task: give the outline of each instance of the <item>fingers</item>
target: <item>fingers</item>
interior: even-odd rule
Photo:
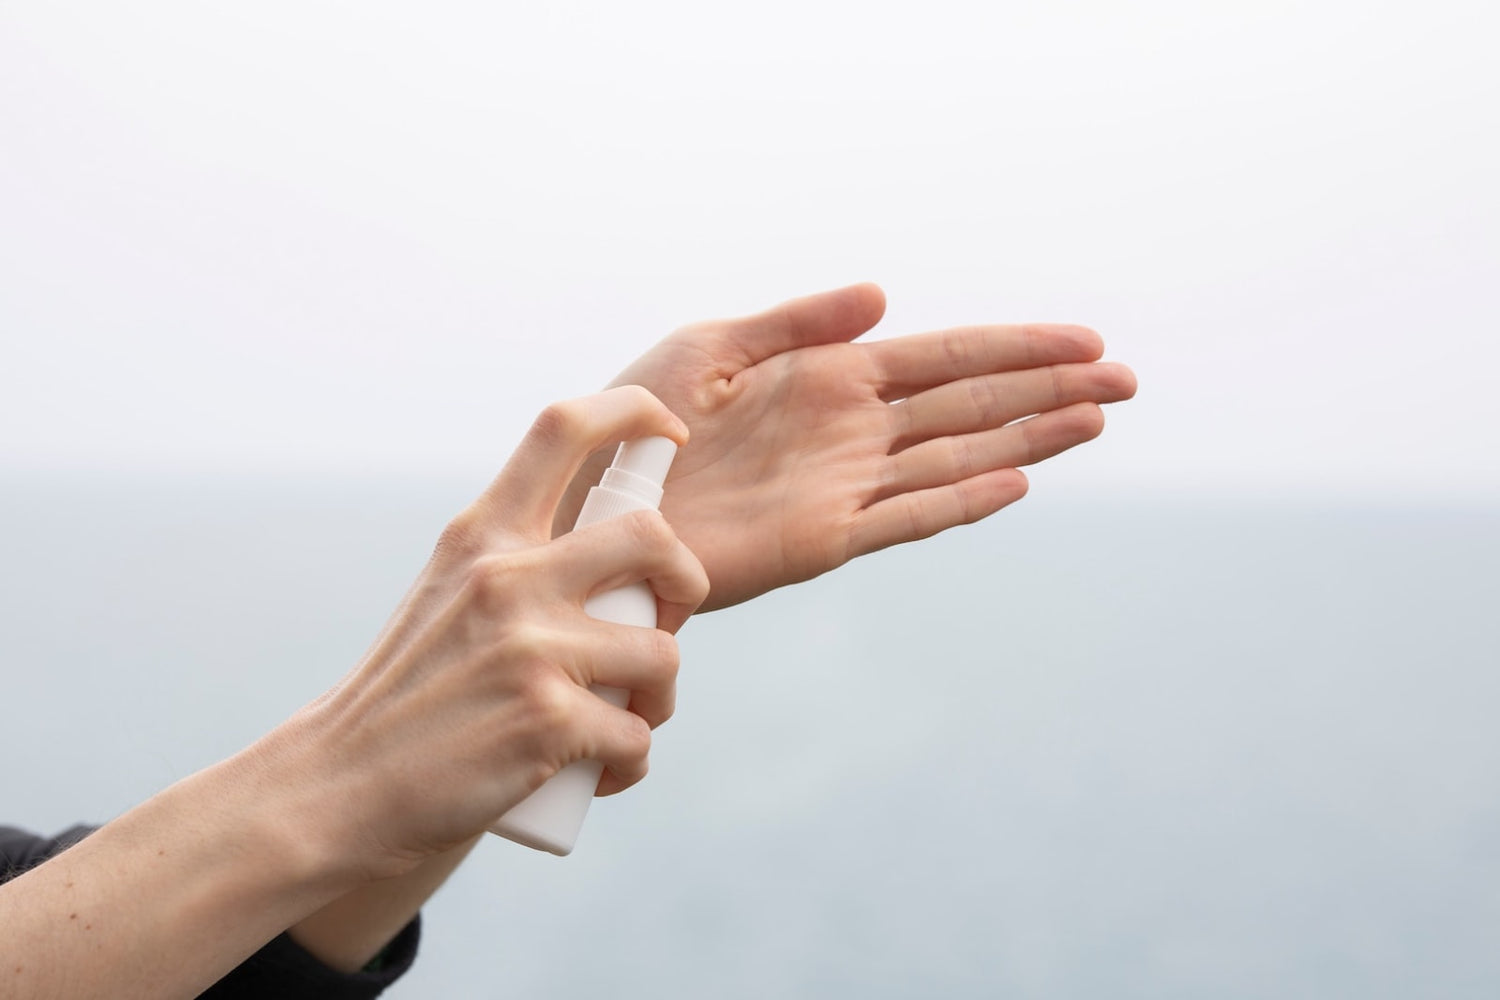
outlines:
[[[1100,362],[1058,365],[975,377],[948,383],[908,397],[891,407],[897,433],[895,451],[934,437],[967,434],[1002,426],[1020,418],[1083,402],[1103,404],[1128,399],[1135,393],[1136,381],[1132,371],[1122,364]]]
[[[890,473],[878,499],[883,499],[954,484],[992,471],[1034,464],[1096,437],[1103,431],[1103,412],[1093,402],[1083,402],[1046,412],[1022,421],[979,433],[938,438],[914,445],[892,456]]]
[[[567,727],[573,734],[565,739],[575,750],[567,755],[568,760],[596,760],[606,767],[595,794],[607,795],[626,789],[643,779],[647,772],[652,730],[670,715],[670,711],[655,721],[637,707],[636,698],[632,698],[629,709],[620,708],[595,692],[579,687],[568,692],[561,716],[567,719]]]
[[[591,621],[578,623],[571,669],[575,682],[582,686],[600,684],[632,691],[631,705],[653,728],[669,719],[675,707],[675,680],[679,655],[673,634],[707,596],[710,582],[700,562],[674,535],[658,512],[642,511],[589,526],[551,543],[556,551],[556,585],[569,600],[585,611],[584,598],[623,586],[645,585],[657,604],[658,620],[655,628]]]
[[[504,518],[509,526],[541,541],[550,537],[554,513],[570,480],[589,456],[610,443],[655,435],[669,437],[681,445],[687,441],[687,427],[647,390],[638,386],[622,386],[589,396],[552,404],[539,415],[522,442],[477,504],[484,516]]]
[[[874,342],[866,346],[881,375],[880,395],[887,401],[901,399],[939,385],[983,375],[1061,364],[1096,361],[1103,353],[1103,342],[1093,330],[1078,326],[1046,324],[965,327]]]
[[[655,510],[642,510],[609,519],[550,540],[550,517],[542,508],[557,501],[512,472],[526,466],[519,451],[486,499],[515,517],[518,510],[533,518],[534,546],[486,555],[473,579],[481,613],[499,628],[502,638],[498,663],[522,663],[546,695],[536,721],[551,733],[548,744],[564,748],[558,763],[587,758],[602,761],[609,770],[608,790],[621,790],[644,777],[650,729],[667,721],[674,711],[679,652],[672,633],[708,595],[709,582],[703,567]],[[615,438],[654,432],[648,423],[666,413],[648,394],[613,391],[578,402],[599,407],[582,413],[578,426],[603,428]],[[620,587],[644,587],[643,600],[656,604],[659,629],[590,619],[588,599]],[[578,462],[603,439],[596,433],[573,433],[556,451],[571,451]],[[630,692],[628,709],[615,707],[589,689],[597,684]],[[526,441],[547,436],[543,420]],[[533,467],[549,458],[539,450],[530,457]]]
[[[648,770],[651,730],[646,721],[633,712],[618,708],[585,689],[576,689],[568,714],[580,736],[581,756],[576,759],[600,761],[605,767],[596,795],[612,794],[632,786],[645,777]]]
[[[641,581],[647,582],[660,603],[676,608],[696,609],[707,595],[710,582],[700,562],[673,533],[663,517],[656,511],[643,510],[600,522],[558,538],[552,543],[556,551],[556,584],[561,592],[580,601],[590,595]]]
[[[1086,401],[1044,411],[1031,418],[984,431],[936,438],[909,447],[891,457],[891,474],[877,501],[861,512],[851,532],[851,558],[889,546],[925,538],[952,527],[981,520],[1025,495],[1028,483],[1018,466],[1033,464],[1096,437],[1103,430],[1103,414],[1096,402]]]
[[[645,741],[636,753],[638,735],[644,727],[639,718],[626,711],[607,706],[615,714],[622,736],[619,750],[610,749],[591,757],[606,765],[595,792],[595,796],[609,796],[628,789],[646,777],[649,769],[650,734],[648,729]]]
[[[680,654],[676,639],[670,634],[659,629],[597,622],[589,629],[580,631],[571,647],[573,659],[567,668],[580,687],[586,688],[597,684],[630,692],[629,708],[653,729],[667,722],[675,712],[675,685],[680,663]]]
[[[729,322],[725,332],[741,353],[746,367],[759,363],[775,355],[799,348],[821,344],[850,341],[874,327],[885,313],[885,294],[874,284],[865,283],[787,301],[764,312]]]
[[[851,558],[894,545],[925,538],[952,527],[977,521],[997,511],[1025,495],[1028,485],[1025,475],[1013,467],[988,472],[949,485],[901,494],[873,504],[861,513],[851,532]]]
[[[663,631],[601,622],[583,645],[574,634],[567,647],[572,659],[566,671],[578,678],[596,677],[598,683],[630,691],[629,708],[618,707],[584,683],[554,685],[539,722],[547,729],[546,743],[558,749],[556,760],[560,766],[576,760],[597,760],[604,764],[608,774],[600,795],[628,788],[646,775],[651,730],[669,720],[675,706],[675,682],[679,657],[674,639]]]

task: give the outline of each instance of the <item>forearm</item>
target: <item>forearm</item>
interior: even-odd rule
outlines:
[[[342,870],[331,838],[322,836],[316,794],[287,770],[284,739],[274,734],[246,751],[182,781],[115,820],[61,854],[0,888],[0,995],[16,1000],[81,996],[163,998],[196,996],[286,928],[359,884],[359,873]]]
[[[333,969],[344,972],[354,972],[364,967],[415,917],[421,908],[462,861],[478,841],[477,836],[448,851],[430,858],[406,874],[364,885],[330,903],[290,928],[289,935],[308,952]]]

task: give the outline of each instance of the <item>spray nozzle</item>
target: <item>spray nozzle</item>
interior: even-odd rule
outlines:
[[[676,453],[677,445],[668,437],[652,436],[624,442],[619,447],[611,466],[606,472],[600,484],[601,488],[631,495],[654,508],[659,506],[662,494],[662,486]]]

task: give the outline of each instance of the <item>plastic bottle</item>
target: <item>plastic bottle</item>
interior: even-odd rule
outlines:
[[[526,799],[511,809],[490,830],[522,845],[564,856],[571,852],[600,779],[604,765],[596,761],[581,760],[562,769]],[[575,529],[633,511],[659,508],[663,484],[676,451],[676,443],[665,437],[649,437],[622,443],[598,486],[591,488],[575,524]],[[647,627],[656,626],[656,597],[644,581],[590,596],[583,608],[593,618],[623,624]],[[597,684],[590,689],[616,707],[626,707],[629,692]]]

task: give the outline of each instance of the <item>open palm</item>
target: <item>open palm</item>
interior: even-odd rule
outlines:
[[[663,498],[662,513],[707,569],[712,589],[704,609],[724,607],[836,568],[856,556],[981,519],[1024,495],[1028,483],[1019,469],[1098,436],[1104,424],[1098,404],[1130,398],[1135,376],[1122,365],[1098,362],[1103,343],[1087,328],[1053,325],[975,326],[862,344],[851,342],[876,324],[884,311],[884,295],[873,285],[859,285],[789,302],[753,317],[693,324],[667,337],[614,380],[647,387],[687,424],[693,436],[673,465]],[[609,456],[601,453],[576,477],[557,526],[566,526]]]

